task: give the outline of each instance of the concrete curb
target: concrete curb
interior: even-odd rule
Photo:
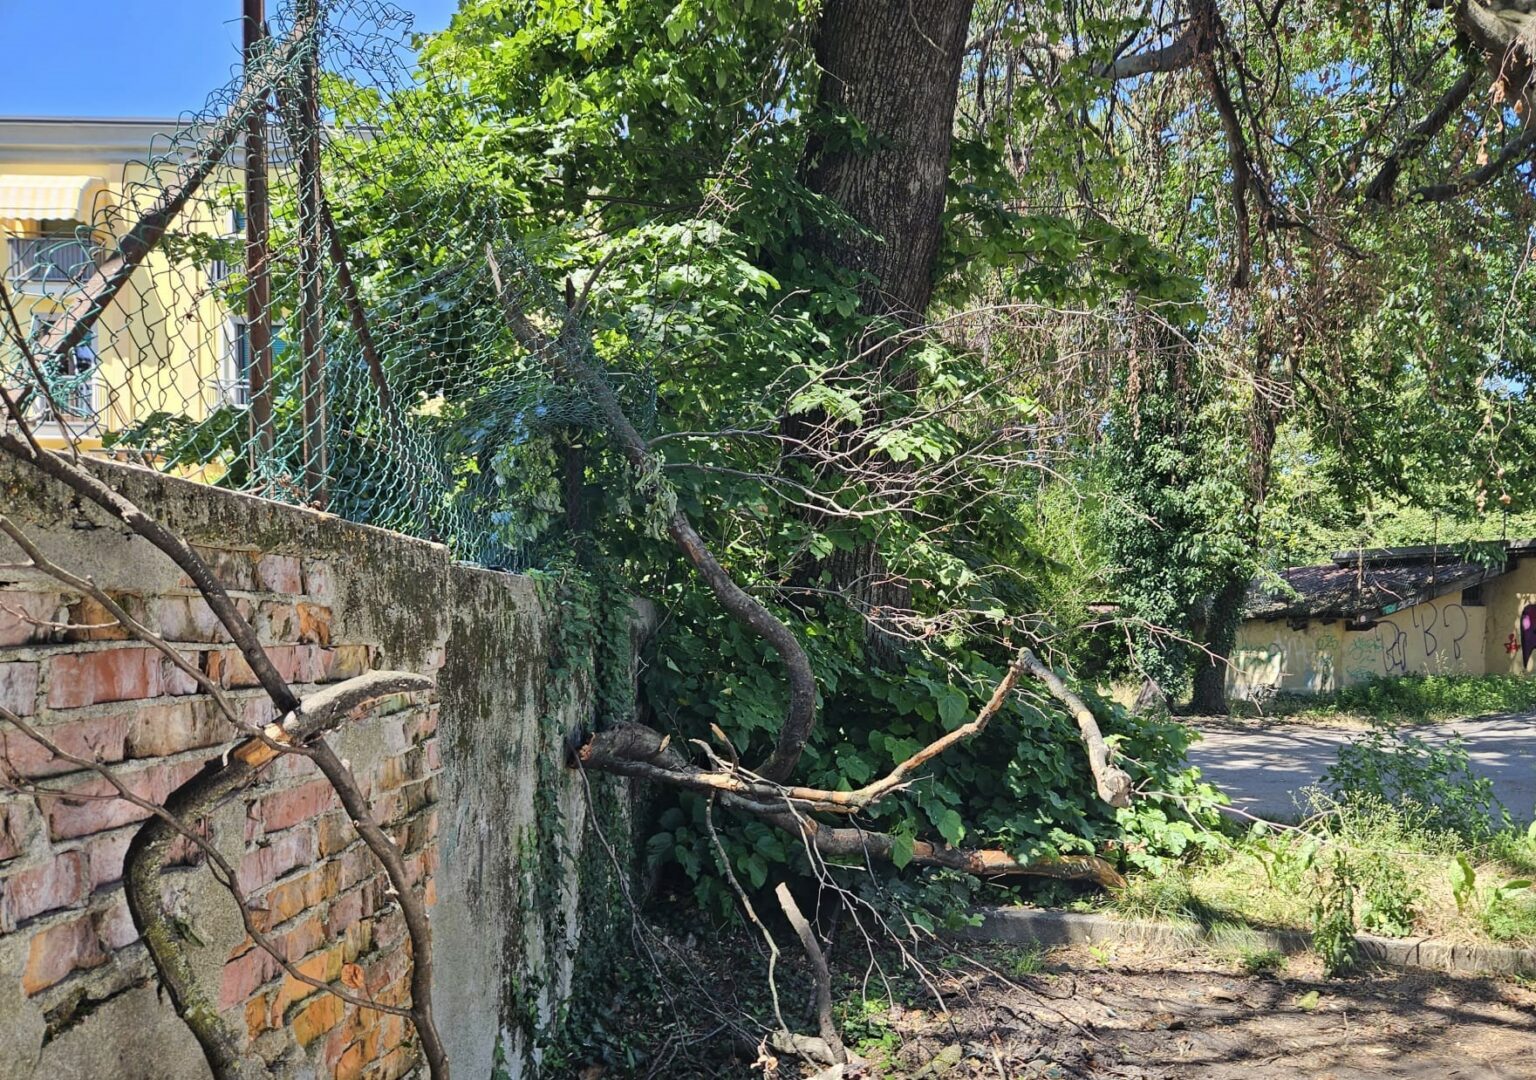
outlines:
[[[1120,942],[1170,948],[1208,946],[1237,951],[1275,950],[1291,956],[1312,949],[1311,932],[1264,930],[1228,925],[1209,928],[1194,922],[1159,922],[1121,919],[1106,915],[1019,908],[992,908],[982,910],[982,925],[957,932],[968,940],[993,943],[1032,943],[1052,946]],[[1421,969],[1468,975],[1496,974],[1501,975],[1536,974],[1536,950],[1494,945],[1458,944],[1424,938],[1394,939],[1367,934],[1356,934],[1359,962],[1400,969]]]

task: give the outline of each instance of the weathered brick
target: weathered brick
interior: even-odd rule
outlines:
[[[65,753],[90,761],[106,764],[119,762],[124,759],[127,733],[131,721],[127,715],[109,715],[39,727],[40,733]],[[80,766],[55,755],[41,743],[8,724],[0,729],[0,754],[19,775],[28,778],[40,778],[79,770]]]
[[[365,1055],[364,1045],[357,1043],[353,1043],[345,1049],[335,1064],[333,1074],[336,1080],[359,1080],[363,1073],[363,1069],[368,1059]]]
[[[324,993],[318,995],[294,1016],[290,1026],[295,1039],[301,1046],[307,1046],[342,1021],[346,1004],[334,994]]]
[[[267,601],[260,604],[260,623],[265,639],[277,644],[288,643],[330,645],[332,636],[333,614],[329,607],[309,602]]]
[[[82,914],[42,929],[30,940],[27,960],[22,979],[23,990],[30,997],[58,983],[75,971],[97,967],[109,959],[97,936],[91,915]]]
[[[442,766],[439,740],[434,737],[423,743],[425,754],[425,769],[430,774],[434,774],[440,771]]]
[[[435,838],[438,824],[437,811],[433,809],[418,815],[406,821],[397,838],[397,842],[404,853],[410,854],[419,850]]]
[[[39,865],[10,871],[0,883],[0,931],[11,932],[17,923],[43,913],[77,905],[90,893],[88,862],[84,852],[72,851],[60,854]]]
[[[369,996],[382,1001],[382,997],[387,987],[401,979],[409,966],[408,954],[402,948],[381,956],[366,967],[365,980],[365,987]]]
[[[287,962],[294,963],[324,944],[327,938],[326,924],[317,912],[308,915],[283,931],[272,935],[272,943]]]
[[[346,848],[357,839],[357,834],[344,810],[331,810],[317,818],[317,832],[320,857],[326,858]]]
[[[252,590],[256,588],[255,553],[251,552],[199,546],[194,546],[197,553],[209,567],[226,590]],[[181,581],[182,587],[190,587],[194,583],[184,575]]]
[[[339,868],[331,864],[326,864],[277,883],[258,896],[252,898],[253,905],[258,905],[253,913],[258,927],[262,929],[282,924],[307,908],[317,906],[332,892]]]
[[[139,940],[139,933],[133,921],[125,898],[95,915],[97,936],[107,949],[116,950],[123,948]]]
[[[222,624],[202,596],[161,596],[146,599],[144,620],[169,642],[188,642],[209,643],[229,641],[229,637]]]
[[[273,643],[293,643],[299,640],[299,619],[296,605],[288,601],[262,601],[258,607],[258,618],[259,630],[264,640]]]
[[[258,588],[266,592],[289,594],[298,594],[302,592],[302,578],[299,559],[293,556],[269,554],[260,557],[256,564],[256,579]]]
[[[355,888],[331,900],[326,919],[326,933],[333,937],[344,933],[347,928],[359,922],[365,914],[365,889]]]
[[[249,804],[247,809],[248,823],[259,827],[265,832],[274,833],[318,816],[335,804],[336,796],[328,781],[320,779],[267,794]]]
[[[318,650],[318,671],[309,681],[322,682],[341,681],[359,676],[370,670],[370,651],[368,645],[343,645],[332,648],[322,648]]]
[[[39,663],[30,661],[0,662],[0,705],[22,717],[30,716],[35,712],[39,675]]]
[[[341,935],[342,956],[345,963],[354,963],[375,945],[374,921],[364,919],[346,926]]]
[[[238,735],[211,699],[202,699],[164,704],[139,706],[133,713],[127,731],[125,748],[128,758],[139,758],[165,756],[196,748],[215,746]]]
[[[148,813],[118,796],[116,791],[105,779],[92,775],[82,779],[59,795],[39,796],[54,840],[70,839],[102,832],[143,819]],[[202,767],[198,761],[162,762],[140,770],[119,772],[119,778],[129,790],[139,797],[152,802],[163,802],[168,795]]]
[[[99,641],[128,640],[131,636],[130,631],[119,623],[106,607],[93,597],[83,596],[71,603],[67,609],[66,620],[71,627],[63,634],[64,641],[72,643]],[[133,615],[136,598],[125,595],[108,593],[115,602]]]
[[[272,1026],[269,1019],[270,999],[270,994],[258,994],[250,999],[246,1004],[244,1012],[249,1038],[254,1039]]]
[[[331,642],[333,614],[330,608],[317,604],[302,602],[296,605],[298,640],[302,642],[327,646]]]
[[[307,977],[329,983],[339,977],[343,961],[341,944],[335,944],[294,964],[296,970]],[[280,1016],[286,1013],[289,1006],[319,992],[317,988],[290,975],[285,974],[273,1004],[274,1015]]]
[[[315,852],[314,834],[312,829],[292,829],[268,838],[268,842],[248,853],[242,858],[236,874],[240,887],[248,893],[313,860]]]
[[[0,647],[7,647],[48,640],[55,632],[53,628],[44,624],[60,622],[63,613],[62,597],[58,593],[40,592],[7,592],[0,610]]]
[[[305,558],[302,562],[303,591],[306,595],[328,600],[334,596],[334,576],[330,563],[320,559]]]
[[[416,1064],[417,1056],[414,1049],[407,1047],[399,1047],[391,1052],[383,1059],[370,1068],[365,1074],[366,1080],[397,1080],[408,1073]]]
[[[135,827],[127,827],[97,836],[90,837],[85,843],[84,850],[88,856],[91,885],[93,890],[121,879],[126,852],[137,830]]]
[[[256,557],[255,564],[256,582],[258,590],[289,595],[297,595],[303,593],[303,578],[301,560],[296,556],[280,554],[265,554]]]
[[[51,709],[75,708],[99,703],[152,698],[160,695],[162,687],[162,657],[155,649],[147,648],[117,648],[74,654],[57,655],[51,659],[47,704]]]
[[[29,803],[17,802],[0,803],[0,862],[18,857],[27,846],[28,824],[34,813]]]
[[[209,679],[227,690],[260,686],[259,682],[242,655],[237,650],[220,650],[207,652],[204,669]],[[277,645],[264,648],[269,661],[284,680],[291,683],[315,681],[309,675],[307,646]]]
[[[228,1009],[247,1001],[256,990],[275,977],[281,969],[276,960],[263,949],[253,948],[237,958],[226,963],[222,969],[219,1002],[220,1008]]]

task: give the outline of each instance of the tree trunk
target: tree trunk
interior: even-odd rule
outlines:
[[[874,330],[887,334],[921,325],[933,293],[960,75],[973,0],[829,0],[821,15],[814,51],[821,70],[818,103],[821,113],[851,116],[862,128],[866,139],[814,137],[808,145],[802,167],[808,188],[836,202],[862,229],[817,233],[810,241],[813,247],[839,265],[868,276],[860,288],[861,314],[891,319],[896,325]],[[910,589],[888,572],[872,544],[824,563],[833,587],[871,618],[877,643],[881,608],[907,608]],[[827,438],[820,415],[786,417],[781,427],[791,456],[809,460],[818,457],[815,441]],[[894,338],[888,345],[877,342],[848,343],[868,358],[867,369],[881,379],[900,350]]]
[[[1227,580],[1210,599],[1206,617],[1203,638],[1207,651],[1196,655],[1193,675],[1192,696],[1188,712],[1197,715],[1224,715],[1229,711],[1225,690],[1228,661],[1234,645],[1243,603],[1251,577],[1245,565],[1231,569]]]
[[[831,199],[866,230],[867,234],[818,237],[817,243],[840,264],[869,274],[874,279],[861,290],[864,313],[892,316],[908,327],[921,323],[932,295],[934,267],[939,247],[960,73],[973,0],[828,0],[821,17],[815,51],[822,72],[817,101],[823,113],[846,113],[867,132],[867,145],[840,138],[834,148],[818,137],[807,148],[804,166],[808,188]]]

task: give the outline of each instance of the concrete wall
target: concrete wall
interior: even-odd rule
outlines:
[[[1523,558],[1515,561],[1509,572],[1484,586],[1486,606],[1485,652],[1488,672],[1492,674],[1528,675],[1536,673],[1536,654],[1528,666],[1523,666],[1519,646],[1521,612],[1529,605],[1536,604],[1536,558]],[[1512,634],[1516,648],[1511,652],[1509,645]]]
[[[587,809],[581,778],[563,769],[563,737],[592,718],[590,681],[569,655],[552,664],[557,614],[527,578],[453,566],[443,548],[311,512],[103,463],[115,487],[198,545],[259,631],[276,665],[305,690],[378,666],[432,673],[437,693],[405,696],[335,738],[434,907],[437,1012],[459,1077],[488,1077],[500,1046],[515,1077],[529,1033],[570,990],[588,893],[610,894],[613,865],[582,851]],[[101,780],[51,756],[7,725],[0,783],[0,1077],[122,1079],[206,1076],[196,1044],[161,995],[124,903],[120,880],[124,851],[143,814],[118,799],[99,799]],[[0,571],[0,700],[67,749],[110,764],[131,787],[159,799],[226,747],[230,731],[193,683],[107,621],[92,604],[32,570]],[[295,964],[328,980],[344,975],[385,1003],[406,1000],[408,963],[398,908],[330,791],[302,758],[276,761],[261,784],[216,814],[213,835],[262,909],[258,917]],[[244,937],[232,899],[189,854],[166,878],[166,899],[195,931],[194,958],[209,991],[277,1076],[397,1077],[417,1063],[410,1030],[400,1018],[349,1006],[290,978]],[[58,562],[93,578],[226,688],[249,720],[268,721],[272,710],[206,607],[175,566],[141,540],[21,465],[0,461],[0,508]],[[627,788],[602,786],[613,829],[625,828]]]
[[[1311,620],[1297,627],[1284,620],[1247,620],[1240,626],[1228,676],[1228,690],[1234,697],[1249,698],[1260,688],[1306,693],[1326,693],[1373,678],[1404,674],[1483,674],[1489,671],[1492,597],[1502,595],[1511,574],[1484,584],[1484,595],[1491,607],[1464,604],[1460,591],[1381,617],[1370,629],[1351,629],[1345,620]],[[1502,638],[1498,659],[1503,659]]]

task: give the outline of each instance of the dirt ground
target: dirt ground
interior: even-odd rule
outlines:
[[[1406,972],[1382,972],[1327,980],[1311,958],[1294,958],[1276,975],[1254,976],[1219,958],[1159,955],[1120,945],[1113,950],[1060,949],[1045,956],[1043,970],[1022,975],[1008,953],[972,952],[976,960],[951,957],[938,979],[949,1009],[947,1016],[917,992],[906,1002],[872,1012],[858,1032],[869,1063],[844,1075],[941,1080],[1068,1077],[1225,1080],[1399,1078],[1418,1080],[1536,1080],[1536,992],[1515,982]]]

